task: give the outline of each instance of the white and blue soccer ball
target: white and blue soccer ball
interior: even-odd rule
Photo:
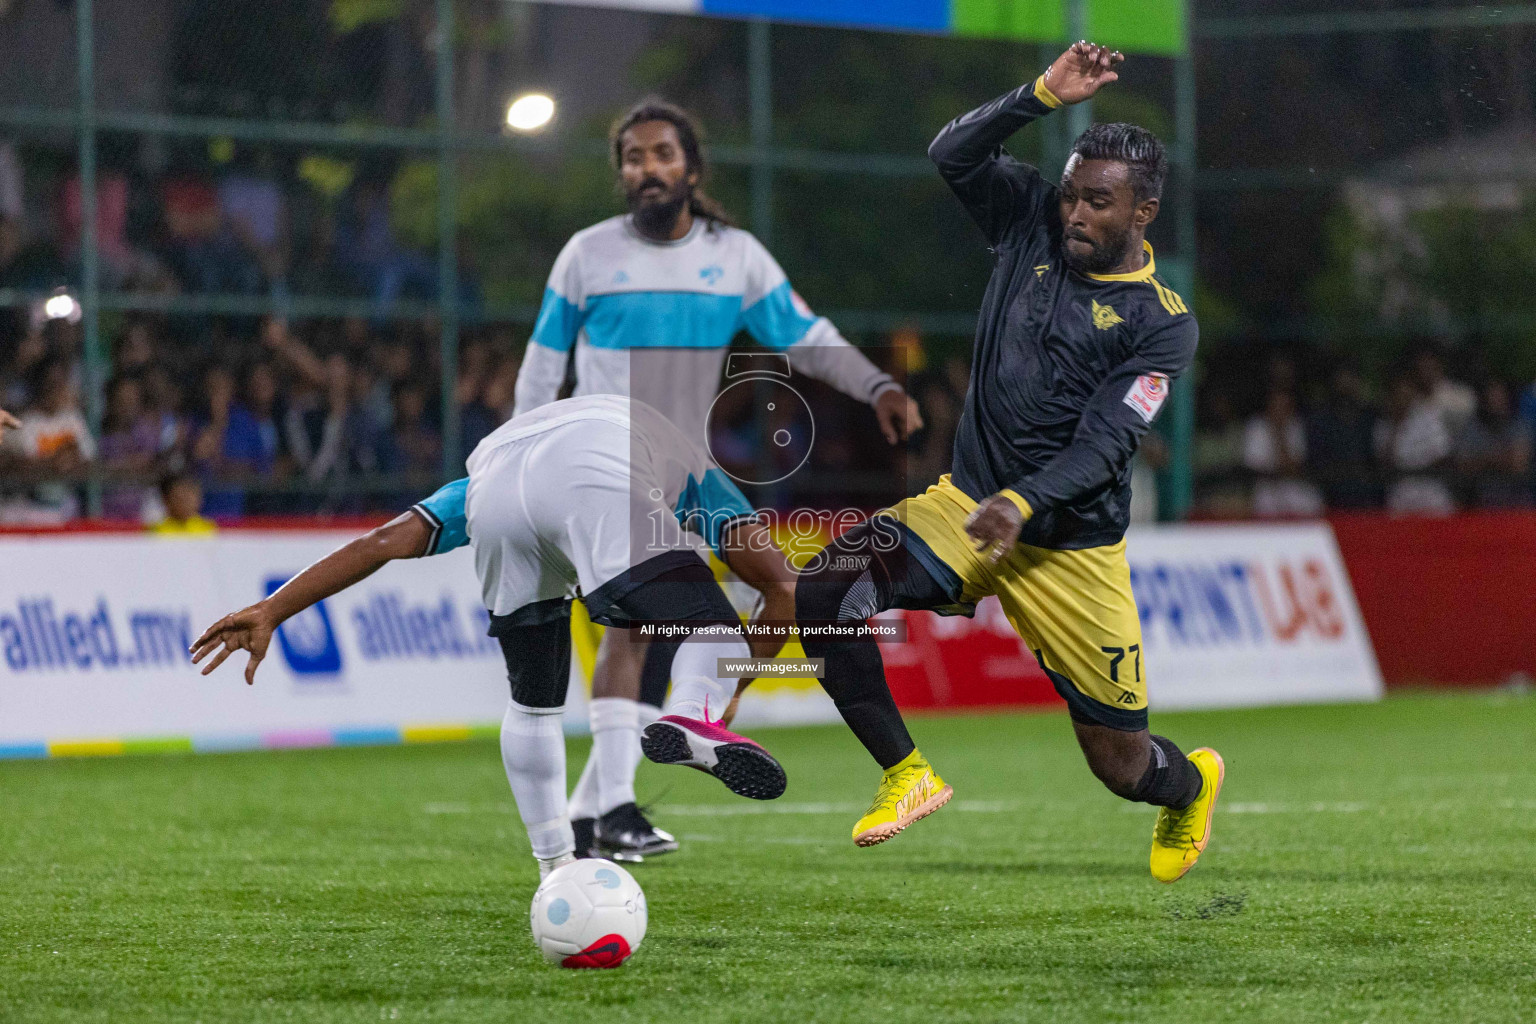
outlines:
[[[533,938],[548,961],[567,968],[610,968],[619,966],[638,950],[646,932],[648,916],[645,894],[625,868],[605,859],[581,859],[554,870],[540,883],[532,902],[529,919]]]

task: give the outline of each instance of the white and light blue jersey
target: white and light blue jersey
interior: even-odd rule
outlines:
[[[718,392],[727,348],[736,334],[744,329],[766,348],[787,353],[792,367],[866,403],[895,383],[848,343],[828,320],[816,316],[792,288],[780,266],[755,237],[739,229],[696,219],[688,236],[664,243],[644,237],[621,215],[574,234],[556,260],[517,382],[514,416],[555,400],[574,352],[577,395],[626,394],[658,409],[692,441],[705,447],[708,412]]]
[[[687,475],[673,510],[682,526],[700,535],[714,552],[724,560],[723,539],[729,529],[746,521],[756,521],[757,514],[735,483],[720,468],[710,467]],[[466,497],[469,477],[452,481],[412,508],[433,530],[423,555],[429,556],[443,554],[469,543],[466,525]]]

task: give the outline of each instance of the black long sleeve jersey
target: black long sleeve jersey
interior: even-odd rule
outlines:
[[[931,143],[929,156],[984,233],[996,254],[996,264],[980,309],[969,387],[953,450],[952,483],[976,501],[1011,490],[1031,511],[1019,540],[1033,546],[1075,550],[1116,543],[1123,537],[1129,521],[1131,459],[1169,391],[1170,383],[1189,367],[1197,344],[1198,326],[1180,298],[1157,278],[1150,244],[1143,270],[1122,275],[1083,275],[1069,270],[1064,264],[1057,188],[1001,148],[1007,137],[1060,104],[1039,79],[950,122]]]

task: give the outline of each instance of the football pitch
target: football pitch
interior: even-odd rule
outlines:
[[[638,787],[657,824],[679,835],[684,849],[634,869],[650,900],[650,929],[637,956],[618,971],[563,971],[544,964],[528,938],[527,907],[537,876],[493,743],[0,764],[0,1021],[526,1021],[530,1022],[701,1021],[1529,1021],[1536,1011],[1536,698],[1408,695],[1372,705],[1153,715],[1154,728],[1188,749],[1210,743],[1224,754],[1229,772],[1209,851],[1182,883],[1160,887],[1146,870],[1153,810],[1114,799],[1086,771],[1063,713],[917,718],[913,735],[957,791],[951,805],[881,848],[855,849],[848,830],[874,790],[876,769],[841,726],[762,733],[789,770],[789,792],[774,805],[738,800],[701,774],[644,765]],[[587,744],[572,741],[573,768]]]

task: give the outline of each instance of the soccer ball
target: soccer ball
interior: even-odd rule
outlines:
[[[610,968],[619,966],[639,948],[647,928],[647,903],[641,887],[625,869],[609,860],[580,859],[550,872],[537,889],[530,910],[530,926],[534,940],[548,961],[569,968]]]

